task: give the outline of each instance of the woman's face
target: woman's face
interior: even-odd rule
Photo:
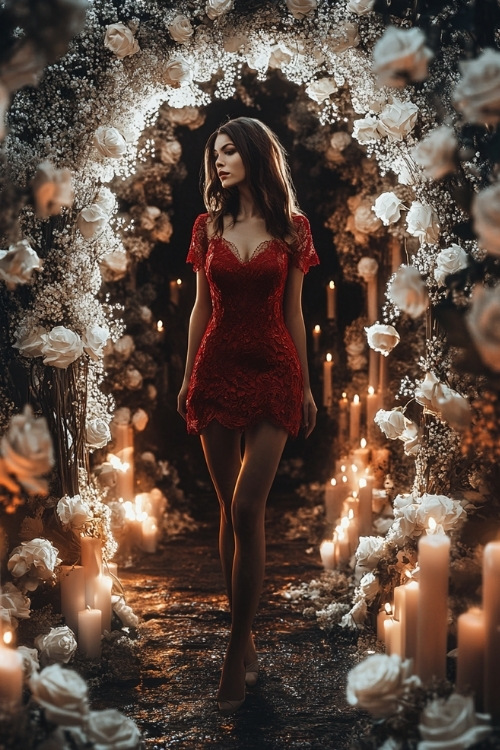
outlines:
[[[242,184],[246,178],[245,168],[243,162],[230,137],[224,133],[220,133],[217,137],[214,144],[214,154],[215,166],[220,180],[224,188],[235,187]]]

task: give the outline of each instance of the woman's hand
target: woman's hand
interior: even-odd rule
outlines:
[[[306,439],[310,435],[314,428],[316,423],[317,408],[312,395],[310,388],[304,388],[303,405],[303,424],[305,431],[305,435]]]
[[[182,386],[179,392],[177,400],[177,410],[184,420],[186,420],[186,400],[189,384],[188,382],[183,382]]]

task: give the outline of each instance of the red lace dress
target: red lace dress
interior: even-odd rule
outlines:
[[[198,434],[214,419],[227,428],[241,430],[264,419],[283,427],[294,437],[299,433],[302,417],[303,380],[297,351],[284,321],[283,299],[289,264],[293,264],[305,272],[320,261],[313,246],[308,219],[301,215],[294,216],[299,241],[293,253],[283,240],[275,238],[261,243],[247,262],[242,261],[234,244],[219,236],[207,237],[208,214],[201,214],[196,218],[187,259],[195,271],[204,268],[209,284],[212,303],[212,314],[195,359],[186,401],[187,429],[190,434]]]

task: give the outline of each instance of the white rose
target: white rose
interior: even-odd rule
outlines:
[[[365,256],[360,259],[357,265],[357,269],[358,273],[363,279],[367,283],[375,278],[378,271],[378,263],[375,258]]]
[[[378,124],[378,130],[391,141],[400,141],[412,131],[416,122],[418,112],[418,108],[413,102],[406,102],[393,98],[392,103],[386,105],[380,114]]]
[[[293,56],[293,52],[286,46],[282,43],[278,43],[271,48],[271,54],[269,60],[269,67],[276,69],[282,69],[282,66],[288,64],[292,60]]]
[[[34,641],[35,646],[39,650],[42,665],[53,663],[68,663],[74,654],[77,648],[77,643],[73,631],[67,626],[59,626],[61,627],[52,628],[48,634],[37,636]]]
[[[241,33],[237,33],[224,38],[223,47],[226,52],[234,54],[245,48],[248,44],[249,40],[247,36]]]
[[[100,418],[95,418],[88,420],[86,427],[86,442],[89,447],[94,448],[101,448],[107,445],[107,444],[111,439],[111,435],[109,426],[107,422]]]
[[[455,750],[455,748],[467,748],[479,743],[491,733],[491,726],[489,722],[489,717],[476,717],[473,697],[452,693],[447,699],[437,698],[429,702],[423,710],[420,716],[418,727],[422,740],[418,744],[418,750]]]
[[[127,256],[125,252],[119,251],[118,250],[107,253],[102,256],[99,264],[102,278],[106,282],[118,281],[126,275],[127,271]]]
[[[126,627],[130,627],[137,628],[140,621],[137,615],[135,614],[130,606],[126,604],[124,597],[119,597],[117,601],[113,603],[113,610],[117,615]]]
[[[479,244],[489,253],[496,257],[500,257],[500,182],[498,182],[476,194],[473,201],[471,210],[473,219],[473,228],[478,237]]]
[[[364,598],[368,602],[372,601],[378,593],[380,589],[379,578],[375,576],[373,572],[369,572],[364,574],[360,580],[359,585]]]
[[[6,611],[10,618],[22,619],[26,619],[30,617],[30,613],[31,600],[10,581],[2,585],[0,592],[0,609]]]
[[[188,84],[192,81],[192,70],[187,60],[181,56],[177,56],[170,59],[164,71],[164,80],[166,84],[176,88]]]
[[[93,205],[97,205],[105,214],[109,216],[113,211],[115,207],[116,203],[115,197],[113,193],[109,189],[105,187],[101,187],[98,192],[93,202]]]
[[[402,87],[413,81],[422,81],[427,77],[429,60],[433,58],[433,54],[425,45],[426,38],[424,34],[419,28],[401,29],[390,25],[385,31],[383,35],[376,43],[373,50],[373,68],[380,86]]]
[[[363,709],[368,711],[375,717],[380,718],[389,716],[398,710],[398,702],[406,688],[418,681],[418,678],[412,677],[411,660],[402,661],[399,655],[373,654],[348,672],[347,685],[347,699],[350,705],[358,706]]]
[[[411,317],[415,318],[424,313],[427,308],[428,302],[428,295],[425,283],[418,270],[411,266],[402,265],[398,270],[388,288],[388,296],[392,303]]]
[[[86,722],[88,714],[88,689],[85,680],[74,671],[64,668],[59,664],[54,664],[44,668],[40,673],[33,674],[30,679],[30,687],[34,700],[44,709],[47,720],[63,726],[77,726]]]
[[[190,130],[194,130],[200,127],[205,121],[205,116],[197,107],[189,106],[185,106],[180,108],[175,108],[173,107],[168,109],[167,114],[169,121],[174,124],[188,127]]]
[[[45,219],[51,216],[59,214],[63,206],[71,207],[74,199],[74,192],[72,182],[72,175],[70,169],[57,169],[47,160],[39,164],[32,182],[32,186],[35,203],[36,213],[39,218]]]
[[[346,8],[349,12],[354,13],[359,16],[366,15],[372,11],[376,0],[349,0],[347,4]]]
[[[489,288],[476,284],[473,289],[471,306],[465,317],[466,326],[481,360],[486,365],[494,372],[500,372],[500,286]]]
[[[368,345],[374,350],[386,356],[397,346],[400,340],[400,336],[396,329],[390,325],[376,323],[371,326],[364,329],[367,336]]]
[[[110,158],[121,158],[126,151],[127,146],[125,139],[121,133],[115,127],[99,126],[94,135],[94,144],[99,153],[103,156]]]
[[[470,405],[467,399],[454,390],[445,385],[441,385],[440,389],[436,391],[436,405],[442,419],[448,423],[452,428],[458,431],[463,431],[469,426],[471,417],[471,410]]]
[[[56,326],[49,332],[41,336],[43,341],[42,352],[43,360],[44,364],[63,369],[65,369],[83,354],[83,343],[79,335],[64,326]]]
[[[440,382],[436,377],[432,371],[427,371],[423,381],[416,386],[414,394],[416,401],[428,410],[432,412],[436,412],[436,392],[441,386]]]
[[[358,565],[369,570],[375,568],[384,553],[385,545],[384,537],[370,536],[361,536],[355,553],[356,559]]]
[[[6,132],[6,115],[10,105],[10,97],[8,89],[7,89],[0,80],[0,142],[5,138]]]
[[[440,228],[436,212],[430,205],[422,203],[418,201],[413,201],[407,215],[407,227],[409,234],[420,239],[420,243],[426,242],[431,244],[436,243],[439,237]]]
[[[270,51],[268,48],[259,46],[256,45],[246,53],[246,62],[251,70],[262,71],[266,71],[269,65]]]
[[[458,83],[453,94],[453,99],[455,107],[462,112],[467,122],[476,123],[483,125],[496,125],[500,120],[500,52],[487,48],[479,57],[470,61],[463,61],[458,65],[463,76]]]
[[[8,562],[8,568],[10,572],[15,578],[19,578],[27,574],[33,575],[42,580],[51,580],[54,576],[54,568],[60,562],[57,556],[58,550],[46,539],[38,538],[27,542],[23,542],[11,552]]]
[[[31,281],[33,271],[41,269],[43,264],[36,252],[29,244],[27,240],[22,240],[10,246],[8,250],[0,250],[0,278],[5,282],[8,289],[12,290],[19,284],[25,284]]]
[[[133,338],[129,334],[125,334],[113,343],[114,352],[125,360],[129,358],[135,349],[135,344]]]
[[[187,43],[194,33],[194,30],[188,17],[184,15],[180,14],[175,17],[170,25],[169,24],[168,30],[173,40],[179,43]]]
[[[392,440],[400,438],[407,424],[411,423],[398,408],[391,410],[378,410],[374,418],[374,421],[379,427],[386,437]]]
[[[437,282],[441,286],[445,286],[446,282],[446,277],[451,274],[454,274],[466,268],[468,264],[468,255],[458,244],[453,244],[449,247],[441,250],[436,257],[436,264],[434,270],[434,276]]]
[[[114,53],[119,59],[135,54],[140,51],[139,45],[133,33],[129,27],[122,23],[115,23],[107,26],[104,41],[104,45]]]
[[[381,225],[380,219],[375,216],[372,210],[372,203],[371,199],[363,199],[355,209],[353,214],[354,218],[354,225],[356,229],[364,234],[370,234],[376,231]]]
[[[91,204],[80,211],[77,218],[77,226],[82,235],[86,239],[92,239],[101,233],[104,229],[109,219],[108,214],[103,211],[102,207],[98,204]]]
[[[445,126],[440,126],[432,131],[410,151],[413,159],[422,169],[426,177],[437,180],[454,171],[456,166],[456,153],[458,145],[453,128]]]
[[[42,334],[47,333],[46,329],[40,326],[38,326],[27,334],[23,334],[19,331],[15,332],[16,340],[13,346],[19,350],[20,354],[27,357],[35,357],[42,356],[42,351],[43,343]]]
[[[23,670],[25,677],[29,678],[34,672],[38,672],[40,668],[37,649],[32,649],[24,646],[20,646],[16,648],[21,657]]]
[[[401,214],[400,210],[403,205],[402,201],[397,196],[394,192],[391,191],[385,192],[378,196],[372,209],[377,217],[382,221],[385,226],[389,225],[396,222],[400,219]]]
[[[88,740],[96,750],[138,750],[141,746],[141,735],[139,730],[133,720],[125,716],[115,709],[107,709],[100,711],[90,711],[86,726],[86,734]]]
[[[62,524],[77,529],[82,527],[85,523],[93,518],[92,512],[87,502],[82,499],[79,494],[73,497],[65,496],[60,499],[56,507],[57,514]]]
[[[450,531],[454,529],[459,520],[463,520],[466,514],[462,506],[459,502],[445,496],[424,493],[418,500],[416,504],[416,518],[417,522],[422,529],[428,529],[430,518],[433,518],[437,525],[441,525],[445,531]]]
[[[212,21],[233,9],[233,0],[207,0],[205,8],[205,12]]]
[[[399,438],[403,443],[404,451],[407,456],[416,456],[421,448],[420,436],[420,432],[417,425],[409,419],[408,423]]]
[[[15,476],[27,492],[45,494],[47,490],[47,482],[39,478],[50,471],[54,463],[53,448],[51,438],[45,418],[34,418],[30,405],[25,405],[23,413],[13,416],[6,432],[2,437],[0,443],[0,451],[7,471]]]
[[[378,119],[368,114],[367,117],[355,120],[353,126],[353,137],[361,144],[373,143],[381,139],[381,134],[378,127]]]
[[[160,151],[160,155],[161,161],[165,164],[177,164],[180,159],[182,155],[182,147],[179,141],[175,140],[171,140],[162,143]]]
[[[132,424],[134,428],[138,431],[143,431],[146,427],[149,420],[148,414],[142,409],[137,409],[134,413],[132,417]]]
[[[347,148],[350,144],[352,140],[351,136],[345,131],[337,131],[331,136],[330,140],[330,144],[332,148],[341,152]]]
[[[97,361],[103,356],[103,349],[110,337],[110,333],[107,327],[96,324],[88,326],[82,338],[84,351],[94,360]]]
[[[317,0],[286,0],[286,4],[289,10],[292,14],[294,18],[299,20],[302,19],[315,10],[317,6]]]
[[[308,84],[306,88],[306,93],[308,96],[319,104],[330,98],[330,96],[338,90],[337,84],[336,84],[334,79],[329,77],[323,77]]]

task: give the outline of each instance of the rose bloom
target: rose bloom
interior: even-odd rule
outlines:
[[[63,369],[65,369],[83,354],[83,342],[78,334],[63,326],[56,326],[49,332],[41,336],[43,341],[42,352],[43,360],[44,364]]]
[[[134,54],[140,51],[139,45],[130,28],[122,23],[115,23],[107,26],[104,41],[104,45],[114,53],[120,59]]]
[[[411,317],[415,318],[424,313],[427,308],[428,302],[428,295],[425,283],[418,270],[411,266],[402,265],[398,270],[388,288],[388,296],[392,303]]]
[[[478,237],[479,244],[490,254],[500,258],[500,182],[498,182],[476,194],[473,201],[471,210],[473,219],[473,228]]]
[[[244,34],[240,33],[236,33],[231,35],[224,38],[223,43],[223,47],[225,51],[231,54],[234,54],[246,48],[249,42],[248,37]]]
[[[359,586],[366,601],[372,601],[378,593],[380,589],[379,580],[372,572],[367,572],[369,573],[364,574],[360,580]]]
[[[108,328],[97,324],[88,326],[83,337],[83,346],[84,350],[94,361],[98,361],[103,355],[103,349],[110,337],[110,333]]]
[[[364,281],[368,283],[369,281],[374,279],[378,271],[378,263],[375,258],[365,256],[360,259],[357,265],[358,274],[362,277]]]
[[[500,372],[500,286],[489,288],[476,284],[473,289],[471,306],[465,317],[466,325],[475,347],[482,362],[494,372]]]
[[[104,420],[100,418],[94,418],[87,421],[86,430],[86,442],[89,447],[94,448],[103,448],[111,439],[111,435],[108,423]]]
[[[372,11],[376,0],[349,0],[346,7],[349,12],[354,13],[359,16],[366,15]]]
[[[432,371],[426,372],[424,380],[416,386],[414,394],[416,401],[430,411],[435,412],[437,411],[436,406],[436,391],[441,386],[440,382],[436,377]]]
[[[44,668],[41,672],[32,675],[29,683],[33,698],[44,709],[47,720],[63,726],[77,726],[86,722],[88,714],[88,688],[86,683],[75,671],[64,668],[59,664],[54,664]]]
[[[135,349],[135,344],[133,338],[128,334],[126,334],[117,339],[113,344],[114,353],[126,360],[129,358]]]
[[[120,619],[125,627],[137,628],[140,622],[139,618],[135,614],[130,606],[126,604],[124,597],[120,597],[117,601],[113,603],[113,610]]]
[[[168,30],[172,39],[178,43],[187,43],[193,35],[194,30],[188,17],[184,15],[180,14],[175,17],[170,25],[169,24]]]
[[[24,675],[27,679],[34,673],[39,671],[40,667],[37,649],[32,649],[24,646],[20,646],[16,648],[22,659],[22,664]]]
[[[286,0],[286,4],[289,10],[292,14],[294,18],[299,20],[311,13],[316,9],[317,5],[317,0]]]
[[[452,428],[458,431],[463,431],[469,426],[471,418],[471,412],[470,405],[467,399],[454,390],[443,384],[436,392],[436,405],[442,419],[448,423]]]
[[[418,727],[421,739],[418,745],[418,750],[445,750],[457,748],[467,748],[479,743],[491,733],[489,718],[481,717],[478,724],[478,718],[475,713],[473,696],[464,696],[453,692],[447,699],[441,698],[436,698],[428,703],[423,710],[420,716]]]
[[[374,418],[374,421],[379,427],[386,437],[392,440],[400,438],[407,425],[411,423],[397,407],[392,410],[378,410]]]
[[[10,246],[8,250],[0,250],[0,278],[5,282],[8,289],[12,290],[19,284],[25,284],[31,281],[33,271],[41,269],[43,264],[36,252],[29,244],[27,240],[22,240]]]
[[[77,643],[73,631],[67,626],[59,626],[61,627],[52,628],[48,634],[42,635],[38,635],[34,640],[34,644],[39,651],[41,660],[43,665],[51,663],[68,663],[74,654],[77,648]]]
[[[412,677],[411,660],[402,661],[399,655],[373,654],[348,672],[347,685],[347,699],[350,705],[356,706],[370,712],[375,718],[381,718],[389,716],[397,712],[400,698],[407,687],[419,681],[417,677]]]
[[[392,103],[386,105],[380,114],[378,125],[378,129],[381,134],[386,136],[391,141],[400,141],[413,130],[416,122],[418,112],[418,108],[414,103],[402,101],[393,97]]]
[[[186,106],[179,108],[170,108],[167,113],[168,118],[171,123],[178,125],[187,126],[190,130],[194,130],[200,127],[205,122],[205,115],[196,107]]]
[[[500,120],[500,52],[488,48],[474,60],[460,62],[459,66],[462,76],[455,89],[453,96],[454,105],[463,115],[467,122],[483,125],[496,125]]]
[[[312,99],[319,104],[330,98],[330,96],[338,90],[337,84],[336,84],[334,79],[329,77],[323,77],[308,84],[306,88],[306,94]]]
[[[445,496],[424,493],[417,501],[416,506],[416,520],[422,529],[428,529],[430,517],[446,531],[450,531],[454,529],[458,521],[465,518],[466,513],[460,503],[452,499]]]
[[[409,234],[420,239],[420,243],[426,242],[431,244],[436,243],[439,237],[440,227],[438,221],[437,214],[431,206],[417,201],[413,201],[407,215],[407,227]]]
[[[141,746],[141,735],[139,730],[133,720],[125,716],[115,709],[107,709],[100,711],[90,711],[86,726],[86,738],[96,750],[138,750]]]
[[[108,214],[105,213],[100,205],[96,204],[91,204],[80,211],[77,218],[77,226],[82,235],[85,239],[92,239],[102,232],[108,222]]]
[[[436,264],[434,270],[434,276],[437,282],[441,286],[445,286],[447,276],[458,272],[466,268],[468,264],[468,253],[456,244],[452,244],[451,246],[440,251],[436,258]]]
[[[142,409],[138,409],[132,416],[132,424],[134,428],[138,431],[143,431],[147,425],[149,418],[146,412]]]
[[[386,356],[396,347],[400,340],[400,336],[396,329],[390,325],[376,323],[371,326],[364,329],[367,336],[368,345],[374,350]]]
[[[351,136],[345,131],[337,131],[331,136],[330,140],[330,144],[332,148],[341,152],[347,148],[350,144],[352,140]]]
[[[456,153],[458,145],[453,128],[445,126],[440,126],[432,131],[410,151],[413,159],[422,169],[426,177],[436,180],[440,179],[451,172],[455,171],[456,165]]]
[[[118,281],[126,275],[128,266],[126,253],[118,250],[104,254],[101,258],[99,266],[103,281],[108,282]]]
[[[326,42],[331,52],[338,55],[350,48],[356,47],[360,43],[360,39],[358,31],[358,24],[347,21],[336,25],[331,30]]]
[[[287,46],[282,43],[278,43],[271,48],[271,54],[269,60],[269,67],[275,69],[282,69],[282,66],[288,64],[292,60],[293,56],[293,52]]]
[[[371,536],[361,536],[355,555],[356,559],[358,565],[369,570],[375,568],[384,553],[385,541],[383,537]]]
[[[205,8],[206,13],[208,17],[213,20],[233,9],[233,0],[207,0]]]
[[[31,574],[35,573],[40,580],[49,580],[53,578],[54,574],[54,568],[59,562],[57,555],[59,551],[46,539],[38,538],[27,542],[23,542],[11,552],[8,562],[8,567],[9,571],[15,578],[19,578],[27,574]]]
[[[411,81],[422,81],[427,77],[429,60],[433,58],[433,54],[425,45],[425,35],[419,28],[401,29],[391,26],[385,30],[383,35],[374,46],[373,55],[373,67],[379,86],[403,87]]]
[[[381,194],[376,200],[372,208],[375,214],[382,222],[386,226],[396,222],[400,219],[401,215],[400,209],[403,204],[394,192],[390,191]]]
[[[170,59],[166,66],[165,71],[164,80],[166,84],[176,88],[189,84],[192,80],[192,71],[187,60],[181,56],[177,56]]]
[[[74,200],[74,192],[72,184],[72,175],[70,169],[57,169],[47,160],[39,164],[32,182],[32,187],[34,196],[36,212],[38,218],[45,219],[50,216],[59,214],[63,206],[71,207]]]
[[[121,158],[124,154],[127,148],[125,138],[115,127],[99,126],[95,132],[94,137],[94,144],[99,153],[103,156],[110,158]]]
[[[56,508],[57,514],[62,524],[77,529],[82,527],[85,523],[94,517],[87,502],[83,500],[80,495],[72,497],[66,495],[58,501]]]
[[[420,438],[420,433],[417,425],[409,419],[408,422],[399,438],[403,443],[404,453],[409,456],[413,456],[417,455],[421,447]]]
[[[172,140],[161,143],[160,155],[161,161],[165,164],[177,164],[180,159],[182,155],[182,146],[178,140]]]
[[[381,133],[378,128],[378,119],[368,114],[367,117],[355,120],[353,124],[353,137],[361,144],[373,143],[381,139]]]
[[[109,216],[113,211],[115,207],[116,203],[115,197],[109,188],[101,187],[98,192],[93,202],[93,205],[97,205],[102,211],[104,213]]]
[[[4,583],[0,591],[0,608],[8,613],[9,618],[26,619],[30,617],[30,613],[31,602],[30,598],[26,596],[11,582]]]
[[[381,225],[380,219],[375,216],[372,210],[372,203],[370,199],[363,199],[354,210],[354,225],[355,229],[364,234],[370,234],[378,230]]]
[[[44,494],[47,492],[47,482],[39,478],[50,471],[54,463],[53,448],[51,438],[45,418],[34,418],[30,405],[25,405],[23,413],[13,416],[6,432],[2,437],[0,443],[0,451],[7,471],[15,476],[20,483],[28,492]]]

